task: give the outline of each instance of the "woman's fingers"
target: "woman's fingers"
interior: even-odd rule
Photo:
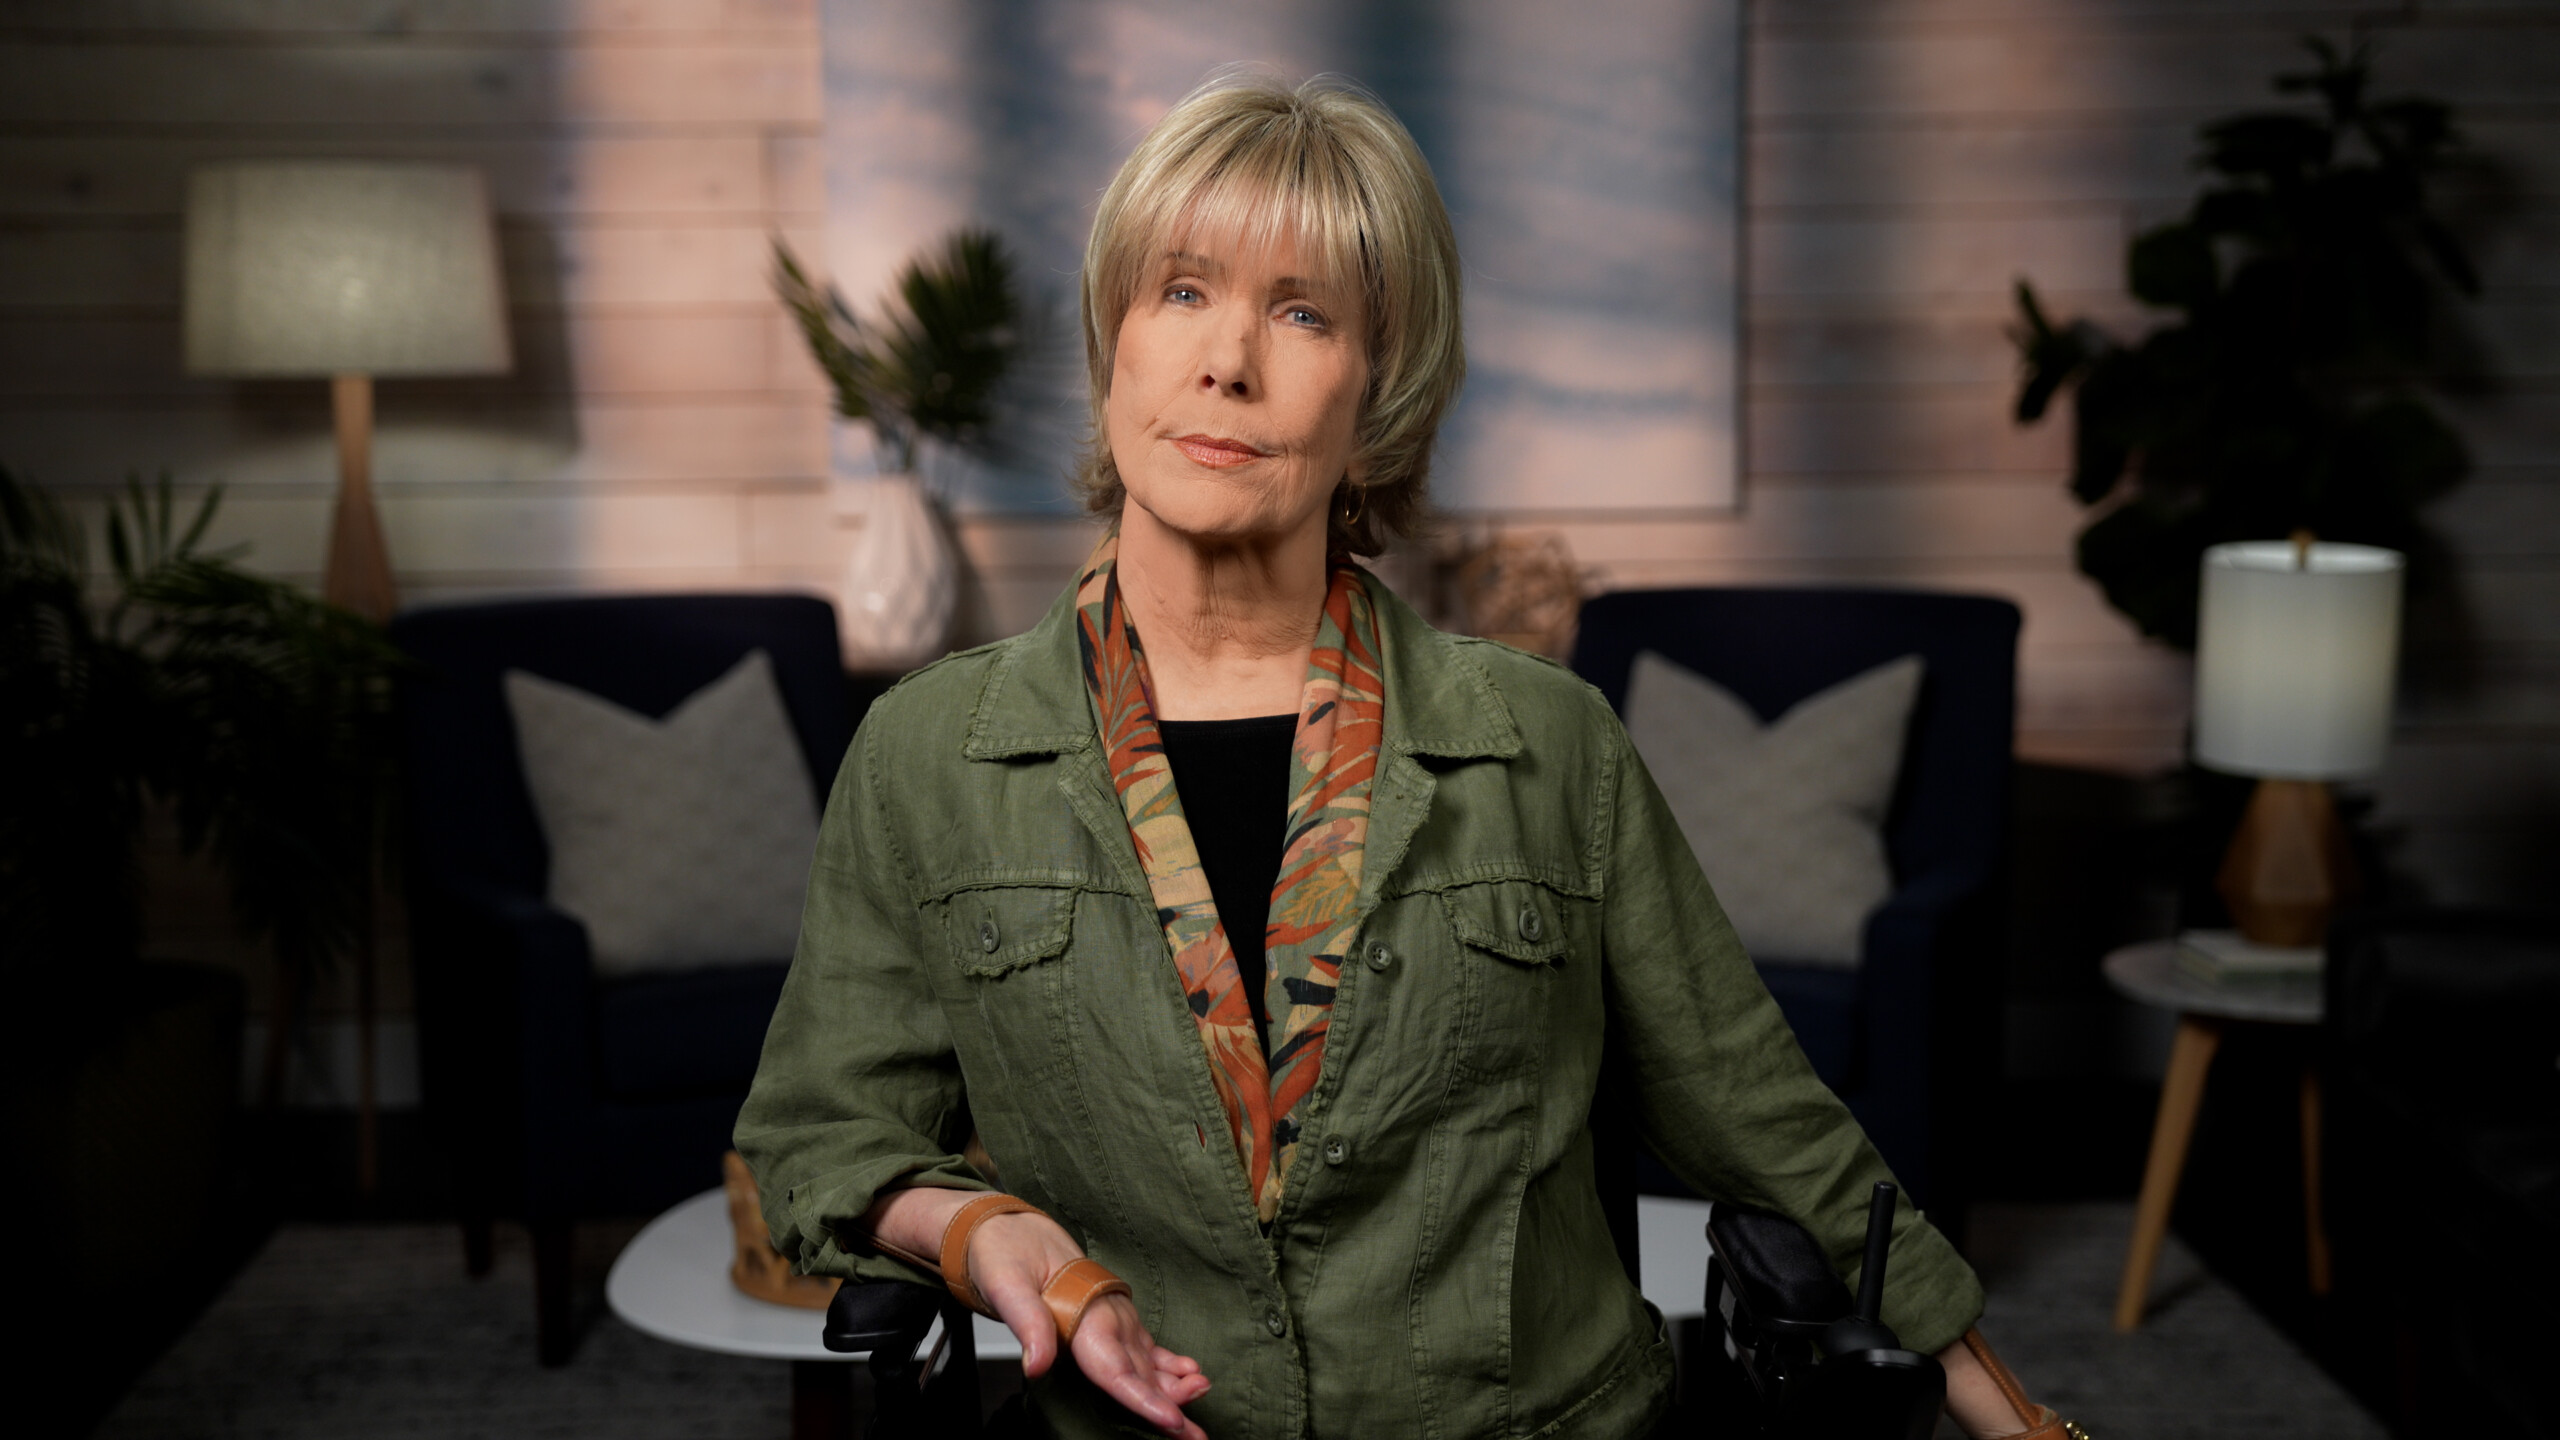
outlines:
[[[1017,1284],[990,1285],[981,1280],[981,1292],[1022,1345],[1022,1371],[1027,1378],[1036,1378],[1048,1372],[1057,1355],[1056,1321],[1034,1289],[1027,1290]]]
[[[1206,1440],[1202,1430],[1181,1412],[1181,1406],[1199,1398],[1209,1390],[1209,1381],[1199,1373],[1197,1364],[1155,1345],[1126,1296],[1107,1296],[1088,1310],[1073,1343],[1074,1358],[1089,1379],[1166,1435],[1185,1440]]]
[[[1105,1295],[1087,1310],[1072,1347],[1074,1360],[1092,1382],[1165,1434],[1188,1440],[1206,1440],[1179,1407],[1196,1400],[1210,1388],[1196,1361],[1155,1344],[1126,1295]],[[1056,1322],[1041,1295],[1041,1288],[1056,1272],[1082,1255],[1069,1236],[1047,1216],[1011,1213],[990,1218],[971,1234],[966,1262],[972,1283],[1023,1345],[1022,1368],[1027,1379],[1046,1375],[1059,1357]]]

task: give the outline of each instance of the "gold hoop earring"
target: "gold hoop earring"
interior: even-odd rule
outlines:
[[[1348,493],[1342,509],[1341,519],[1345,529],[1355,525],[1365,511],[1365,486],[1347,480],[1343,483]]]

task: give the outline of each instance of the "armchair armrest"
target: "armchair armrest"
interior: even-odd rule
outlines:
[[[442,940],[461,952],[449,957],[487,982],[462,1002],[511,1009],[512,1035],[485,1033],[492,1055],[512,1053],[523,1124],[521,1151],[529,1215],[552,1213],[569,1204],[562,1161],[583,1153],[591,1139],[593,1061],[589,1022],[594,975],[587,934],[581,922],[536,896],[473,878],[447,876],[434,883],[434,903],[443,911]]]
[[[1990,886],[1988,876],[1953,868],[1921,874],[1899,887],[1868,917],[1863,938],[1862,968],[1894,967],[1927,962],[1966,906],[1978,901]]]
[[[477,927],[484,936],[498,940],[519,965],[560,971],[582,988],[590,980],[592,967],[584,924],[539,896],[472,877],[443,876],[432,883],[437,896],[466,923]]]
[[[2560,1054],[2552,1037],[2560,1032],[2560,917],[2491,911],[2372,911],[2340,917],[2329,937],[2325,1036],[2333,1066],[2346,1078],[2412,1103],[2444,1106],[2469,1116],[2547,1117],[2560,1099]]]
[[[1851,1106],[1916,1199],[1926,1203],[1946,1228],[1961,1230],[1964,1205],[1965,1140],[1955,1099],[1995,1064],[1999,1033],[1996,988],[1984,918],[1992,880],[1970,867],[1949,866],[1912,877],[1867,920],[1859,979],[1860,1029],[1864,1082]]]

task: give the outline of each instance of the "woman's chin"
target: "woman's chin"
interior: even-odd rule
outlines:
[[[1130,509],[1167,534],[1203,548],[1276,545],[1290,540],[1298,530],[1310,528],[1310,522],[1297,517],[1276,514],[1265,504],[1224,501],[1214,496],[1195,496],[1172,504],[1151,506],[1133,503]],[[1312,527],[1321,529],[1321,512],[1312,516]]]

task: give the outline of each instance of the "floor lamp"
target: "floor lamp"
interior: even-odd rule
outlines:
[[[190,178],[186,224],[184,347],[189,373],[236,378],[330,378],[339,476],[323,582],[324,598],[377,622],[389,620],[398,599],[370,483],[374,379],[381,376],[496,374],[511,367],[498,253],[483,179],[467,166],[313,161],[220,164],[199,169]],[[358,1021],[359,1185],[370,1194],[377,1177],[378,1127],[374,930],[369,902],[358,928],[355,962]],[[280,1079],[288,1036],[301,1003],[297,975],[280,976],[267,1068],[271,1097]]]
[[[236,378],[330,378],[340,475],[322,590],[328,599],[377,621],[389,619],[397,597],[369,482],[374,380],[378,377],[496,374],[511,368],[498,253],[481,176],[469,167],[377,162],[304,161],[236,163],[202,167],[191,176],[186,233],[185,354],[189,373]]]

